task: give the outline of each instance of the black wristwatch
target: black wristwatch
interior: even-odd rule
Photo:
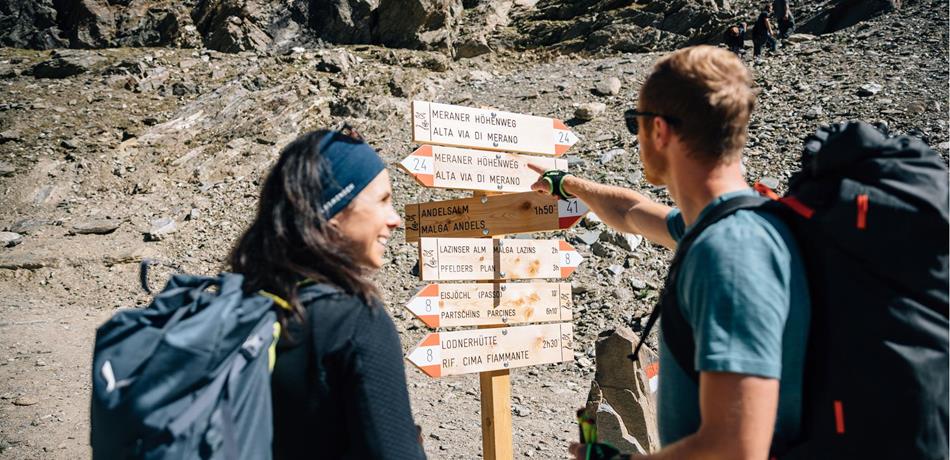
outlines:
[[[548,170],[541,175],[541,179],[549,184],[549,193],[563,200],[573,198],[575,196],[565,191],[563,187],[563,179],[573,174],[560,170]]]

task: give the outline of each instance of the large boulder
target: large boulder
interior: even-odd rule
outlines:
[[[642,52],[672,49],[718,36],[732,16],[720,3],[710,0],[677,0],[634,3],[628,1],[560,0],[540,0],[534,11],[516,21],[522,37],[518,43],[523,46],[556,46],[563,49],[596,51],[608,49],[624,52]]]
[[[451,49],[457,33],[458,22],[463,9],[462,0],[381,0],[378,9],[375,36],[379,43],[387,46],[429,49]]]
[[[32,67],[31,71],[35,78],[64,78],[98,69],[99,66],[106,63],[107,59],[93,51],[75,50],[60,50],[53,52],[51,59],[39,63]]]
[[[69,2],[59,2],[58,5],[62,5],[59,9],[58,18],[68,37],[72,48],[103,48],[113,46],[113,41],[115,34],[115,15],[106,0],[77,0]]]
[[[374,14],[380,3],[380,0],[329,0],[316,2],[310,5],[310,21],[317,35],[326,40],[336,43],[369,43],[373,41]]]
[[[9,47],[44,49],[68,47],[68,41],[64,38],[57,22],[57,12],[53,0],[0,0],[0,46]]]
[[[206,0],[199,3],[192,13],[192,17],[197,28],[203,38],[204,45],[210,49],[225,52],[237,52],[249,50],[265,50],[272,41],[270,36],[264,32],[257,22],[263,18],[256,4],[242,0]]]
[[[826,3],[819,13],[805,20],[799,28],[799,31],[816,35],[834,32],[854,25],[865,20],[875,17],[879,15],[900,9],[902,4],[901,0],[833,0]]]
[[[656,402],[655,397],[658,365],[656,355],[647,347],[641,348],[639,361],[634,362],[629,359],[639,339],[633,332],[626,328],[601,332],[595,345],[596,361],[595,380],[592,384],[592,389],[588,404],[597,410],[598,422],[604,417],[609,428],[600,435],[602,439],[616,445],[636,445],[651,451],[659,448],[659,439],[656,418]],[[604,405],[609,406],[609,410],[599,408]],[[614,418],[619,420],[619,424],[614,422]]]
[[[200,45],[199,36],[188,34],[185,27],[191,23],[187,12],[184,8],[162,7],[153,6],[148,2],[139,0],[133,2],[116,14],[116,45],[122,47],[142,47],[171,46],[194,47]]]

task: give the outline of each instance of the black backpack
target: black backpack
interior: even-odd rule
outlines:
[[[711,224],[740,209],[762,209],[782,216],[796,236],[806,265],[812,308],[811,328],[806,359],[802,440],[789,451],[772,453],[782,459],[864,459],[869,458],[948,459],[948,326],[948,237],[948,171],[942,159],[920,140],[905,136],[890,138],[867,123],[851,122],[822,128],[806,139],[800,171],[791,177],[788,194],[781,198],[759,183],[755,188],[769,198],[750,196],[732,198],[708,212],[679,243],[660,299],[643,332],[644,339],[662,313],[661,333],[673,357],[696,382],[699,377],[693,366],[695,351],[691,327],[677,305],[674,288],[679,264],[695,237]]]

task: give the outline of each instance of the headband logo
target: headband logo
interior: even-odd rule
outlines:
[[[322,206],[322,212],[325,214],[348,195],[355,189],[355,184],[350,183]]]

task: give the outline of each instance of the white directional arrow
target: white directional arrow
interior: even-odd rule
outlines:
[[[432,377],[482,372],[573,360],[573,332],[571,323],[556,323],[551,324],[431,333],[407,354],[407,359],[426,374]]]
[[[413,121],[413,141],[420,143],[522,153],[534,153],[559,156],[563,154],[580,139],[560,120],[523,114],[421,101],[414,101],[412,105]]]

